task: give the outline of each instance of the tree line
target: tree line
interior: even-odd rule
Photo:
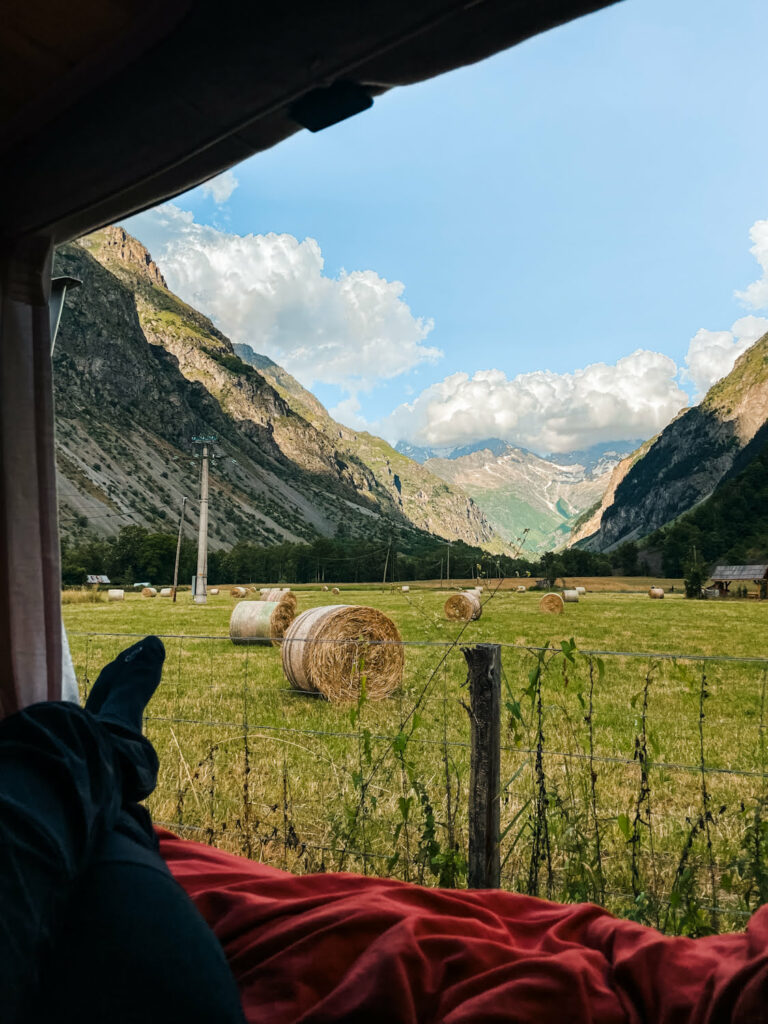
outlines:
[[[610,575],[621,564],[616,557],[574,549],[528,557],[493,554],[459,540],[449,543],[429,535],[382,527],[368,538],[345,536],[342,528],[334,538],[320,538],[310,543],[284,543],[266,546],[244,541],[227,548],[208,551],[208,580],[215,583],[278,583],[393,582],[407,580],[524,577],[544,578],[552,582],[563,577]],[[62,584],[70,587],[85,584],[87,574],[105,574],[116,584],[129,586],[137,582],[165,585],[172,583],[177,539],[172,533],[152,532],[140,526],[125,526],[117,537],[62,541]],[[196,570],[196,542],[183,537],[180,554],[179,584],[189,584]]]

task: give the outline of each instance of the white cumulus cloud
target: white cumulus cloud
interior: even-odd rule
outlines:
[[[406,438],[413,443],[434,446],[458,445],[496,436],[538,451],[566,452],[602,441],[626,440],[651,436],[664,427],[689,400],[677,383],[676,362],[661,353],[638,350],[612,364],[596,363],[570,373],[537,371],[509,378],[500,370],[483,370],[472,374],[456,373],[424,390],[413,402],[401,405],[386,420],[376,425],[390,439]]]
[[[762,309],[768,307],[768,220],[757,220],[750,230],[750,238],[754,244],[750,250],[760,265],[763,272],[761,277],[750,285],[742,292],[736,292],[737,297],[750,307],[754,309]]]
[[[315,381],[337,385],[351,393],[372,388],[379,380],[393,378],[425,362],[435,362],[443,353],[424,343],[434,324],[413,314],[403,298],[404,284],[386,280],[372,270],[342,271],[337,278],[325,275],[321,247],[311,238],[300,241],[288,234],[238,235],[196,223],[193,215],[169,203],[141,216],[135,230],[150,247],[172,290],[211,318],[227,336],[273,358],[309,388]]]
[[[696,390],[694,398],[697,402],[712,385],[730,372],[737,358],[768,331],[768,319],[752,315],[748,315],[736,321],[729,330],[719,331],[711,331],[703,328],[698,331],[691,340],[686,357],[686,366],[682,374],[683,378],[691,382]]]
[[[217,204],[223,204],[228,200],[239,185],[239,182],[232,170],[228,170],[206,182],[201,186],[201,190],[204,195],[212,197]]]

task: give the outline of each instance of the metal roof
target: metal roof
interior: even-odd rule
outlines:
[[[763,579],[768,577],[768,564],[752,564],[748,565],[724,565],[718,566],[712,571],[711,578],[716,581],[749,580]]]

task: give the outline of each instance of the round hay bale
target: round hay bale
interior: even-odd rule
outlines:
[[[231,615],[229,627],[231,641],[237,645],[278,645],[294,618],[294,610],[286,603],[249,600],[243,601],[236,605]]]
[[[109,589],[107,595],[108,601],[120,601],[124,600],[125,595],[125,591],[122,589]]]
[[[477,586],[473,589],[478,593],[483,593],[483,586]]]
[[[665,595],[664,589],[660,587],[651,587],[648,592],[648,596],[653,599],[663,599]]]
[[[142,597],[147,598],[154,598],[157,594],[156,588],[150,587],[143,587],[141,593]]]
[[[337,587],[333,587],[331,593],[335,595],[341,594],[340,593],[340,589]]]
[[[219,594],[219,588],[211,588],[208,590],[208,594],[214,596]]]
[[[558,594],[552,593],[548,593],[539,601],[539,610],[545,613],[556,614],[562,614],[564,610],[564,603],[562,597]]]
[[[362,675],[366,680],[366,694],[369,699],[381,699],[392,693],[402,682],[404,655],[400,634],[393,621],[376,609],[363,606],[331,605],[308,610],[295,619],[285,634],[282,649],[283,670],[291,686],[301,691],[320,693],[330,701],[355,700],[359,695]]]
[[[406,585],[401,587],[401,591],[404,593],[408,593],[410,589],[410,587]]]
[[[526,587],[523,585],[518,585],[516,588],[516,592],[519,593],[526,593]]]
[[[472,591],[469,591],[454,595],[445,602],[444,611],[447,619],[457,621],[473,621],[479,619],[482,613],[482,606],[478,595]]]
[[[567,603],[578,603],[579,599],[579,593],[577,589],[565,589],[562,594],[563,601]]]
[[[579,596],[586,594],[586,588],[582,586],[577,586],[575,589]]]
[[[285,589],[272,588],[260,594],[259,601],[274,602],[286,605],[290,608],[294,616],[297,610],[298,602],[295,594],[289,590]]]
[[[323,585],[322,590],[323,592],[327,592],[329,591],[329,587],[327,585]]]
[[[160,597],[170,597],[172,594],[172,588],[168,587],[160,589],[159,594]]]
[[[230,588],[230,594],[233,598],[237,599],[241,599],[247,596],[248,590],[244,587],[237,586]]]

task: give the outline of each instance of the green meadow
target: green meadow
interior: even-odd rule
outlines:
[[[654,602],[643,592],[591,591],[593,580],[588,593],[558,617],[541,614],[537,595],[486,586],[482,619],[465,625],[446,621],[441,608],[449,592],[413,584],[409,594],[385,587],[342,588],[338,598],[317,588],[296,588],[300,611],[330,603],[366,604],[380,609],[395,621],[406,644],[403,684],[388,700],[335,704],[290,690],[277,647],[234,647],[227,635],[233,600],[227,590],[196,607],[186,591],[176,602],[130,594],[119,604],[65,598],[65,619],[81,691],[85,694],[103,665],[137,637],[151,632],[167,638],[164,680],[147,712],[146,729],[162,760],[158,788],[149,801],[155,820],[186,835],[294,871],[347,870],[443,885],[466,885],[470,729],[465,661],[459,647],[480,642],[502,642],[501,885],[563,900],[595,900],[621,914],[687,935],[744,926],[751,909],[768,899],[768,796],[765,740],[766,688],[765,638],[768,604],[755,601],[685,601],[678,592]]]

